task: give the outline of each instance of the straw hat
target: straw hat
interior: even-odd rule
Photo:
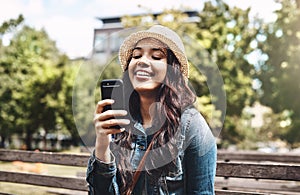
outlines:
[[[188,77],[189,71],[188,61],[187,60],[183,43],[177,33],[166,27],[159,25],[155,25],[150,28],[150,29],[143,31],[139,31],[135,33],[132,34],[126,38],[120,47],[119,54],[119,59],[123,70],[124,72],[127,67],[127,63],[131,55],[133,47],[137,44],[137,42],[145,38],[149,38],[149,37],[157,39],[166,44],[175,55],[181,65],[181,71],[184,76]]]

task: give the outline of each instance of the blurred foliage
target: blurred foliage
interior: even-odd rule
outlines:
[[[277,17],[276,22],[266,25],[262,29],[262,34],[266,37],[266,41],[262,42],[260,46],[261,49],[267,56],[266,60],[260,64],[258,71],[258,77],[262,83],[260,101],[264,104],[271,107],[275,113],[279,113],[289,111],[293,114],[291,116],[292,122],[288,131],[280,137],[292,144],[300,141],[300,129],[299,125],[300,111],[300,104],[299,100],[300,94],[300,76],[299,78],[300,69],[300,1],[288,0],[277,1],[281,4],[281,9],[276,11]]]
[[[264,114],[264,120],[263,126],[257,129],[259,136],[260,134],[260,140],[258,141],[266,141],[264,142],[270,141],[274,141],[278,139],[284,139],[285,133],[286,135],[289,131],[289,125],[291,124],[290,113],[287,111],[279,113],[275,113],[271,111]]]
[[[63,133],[71,137],[71,141],[73,145],[77,145],[81,143],[80,136],[78,132],[77,128],[74,122],[74,115],[72,107],[73,103],[73,96],[74,90],[73,92],[74,81],[80,65],[84,62],[80,59],[78,60],[68,61],[68,62],[62,69],[63,73],[64,71],[61,89],[58,94],[57,101],[57,117],[56,121],[57,123],[57,127],[59,127],[59,129],[63,130]]]
[[[6,33],[11,31],[21,24],[24,20],[24,19],[23,15],[19,15],[17,19],[11,19],[8,21],[3,22],[3,23],[0,27],[0,36]]]
[[[0,84],[1,82],[0,89],[0,100],[1,104],[0,117],[0,127],[1,143],[0,145],[3,146],[4,142],[12,133],[11,132],[13,128],[14,130],[14,125],[13,123],[15,119],[14,112],[14,111],[9,104],[11,100],[12,94],[13,88],[14,90],[15,83],[11,82],[12,80],[10,77],[10,75],[6,74],[5,65],[3,64],[2,66],[2,61],[1,59],[0,62]],[[4,57],[5,53],[4,47],[2,45],[2,38],[4,34],[14,29],[23,22],[23,16],[21,15],[16,19],[12,19],[8,21],[5,21],[0,27],[0,58],[2,59]]]
[[[44,30],[36,30],[27,26],[22,26],[14,35],[8,46],[1,48],[0,67],[1,82],[0,91],[1,106],[0,121],[0,127],[2,146],[3,146],[5,139],[10,137],[15,132],[25,139],[26,148],[31,150],[33,141],[33,134],[40,135],[42,129],[44,138],[49,133],[54,133],[59,130],[67,129],[71,131],[75,130],[70,117],[72,113],[70,109],[67,111],[71,104],[71,96],[72,83],[68,83],[68,79],[72,79],[70,68],[66,67],[69,62],[68,57],[60,53],[56,47],[55,42],[50,39]],[[11,29],[6,21],[1,28]],[[11,26],[17,25],[14,21]],[[74,133],[71,136],[76,137]]]

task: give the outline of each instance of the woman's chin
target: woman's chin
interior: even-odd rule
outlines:
[[[161,86],[161,83],[153,82],[147,82],[143,83],[139,83],[139,84],[134,86],[134,89],[138,92],[153,92]]]

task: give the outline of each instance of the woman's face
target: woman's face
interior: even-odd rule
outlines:
[[[128,66],[128,71],[130,80],[134,88],[138,92],[144,92],[157,89],[163,82],[165,78],[167,71],[167,50],[165,45],[159,41],[155,39],[151,38],[146,38],[138,42],[136,46],[133,50],[132,57]]]

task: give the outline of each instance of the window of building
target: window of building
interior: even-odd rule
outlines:
[[[96,53],[102,53],[106,52],[106,49],[108,46],[107,34],[105,33],[96,33],[95,35],[94,48]]]

